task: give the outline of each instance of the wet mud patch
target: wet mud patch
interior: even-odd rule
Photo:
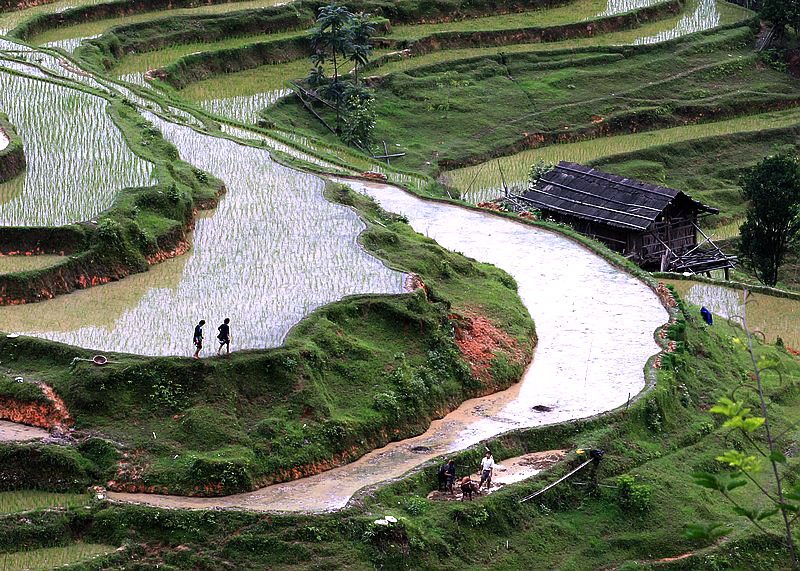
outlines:
[[[568,450],[550,450],[548,451],[534,452],[505,460],[496,464],[491,486],[488,490],[484,487],[479,494],[473,496],[473,499],[492,494],[508,485],[522,481],[537,475],[563,460]],[[465,501],[459,483],[464,475],[459,475],[455,486],[453,494],[436,490],[429,493],[427,499],[435,501]],[[469,474],[470,479],[477,484],[480,480],[480,471]]]

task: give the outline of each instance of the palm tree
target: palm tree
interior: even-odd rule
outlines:
[[[326,54],[329,50],[332,58],[333,66],[333,80],[336,84],[339,80],[337,54],[346,55],[350,42],[350,34],[349,25],[354,15],[344,7],[333,2],[319,9],[319,15],[317,19],[317,26],[312,32],[311,40],[312,46],[316,53]]]

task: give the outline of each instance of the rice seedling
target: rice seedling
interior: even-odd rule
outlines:
[[[516,44],[499,47],[479,48],[467,48],[448,50],[442,50],[419,56],[388,62],[376,69],[382,75],[455,60],[504,53],[522,53],[577,48],[592,46],[626,45],[633,44],[642,39],[679,28],[686,15],[695,12],[700,0],[689,0],[681,15],[650,22],[633,29],[596,35],[591,37],[533,44]],[[752,12],[738,6],[717,0],[714,8],[719,17],[716,25],[726,25],[740,21],[751,16]],[[715,20],[710,17],[703,20],[696,20],[697,25],[709,24]],[[691,29],[685,26],[681,28],[686,33],[701,31],[708,28]]]
[[[68,9],[84,6],[89,6],[108,1],[106,0],[58,0],[51,3],[45,3],[19,10],[15,10],[0,13],[0,35],[6,34],[25,20],[38,15],[45,14],[58,13]]]
[[[241,96],[218,99],[205,100],[198,102],[200,107],[211,113],[243,123],[257,123],[260,111],[273,104],[280,98],[292,92],[288,89],[280,89],[250,96]]]
[[[780,337],[788,347],[800,349],[800,303],[794,300],[758,293],[751,293],[747,308],[747,318],[751,327],[762,332],[768,342],[773,343]],[[694,305],[707,307],[712,313],[724,319],[731,318],[742,313],[743,301],[743,292],[737,289],[687,280],[663,280],[667,283],[674,286],[680,295],[690,303]]]
[[[115,548],[110,546],[97,544],[75,543],[67,546],[43,548],[0,554],[0,570],[22,570],[31,571],[48,570],[56,568],[91,561],[89,560],[114,552]]]
[[[317,177],[277,165],[265,150],[244,146],[149,117],[178,148],[182,159],[225,180],[228,191],[214,212],[196,222],[192,251],[181,259],[154,267],[146,276],[133,276],[121,282],[93,288],[36,305],[0,307],[4,328],[105,351],[121,351],[149,355],[180,355],[189,352],[191,327],[201,318],[207,319],[211,332],[224,317],[231,317],[234,347],[242,349],[279,346],[290,328],[317,307],[349,295],[364,293],[402,293],[405,274],[388,269],[381,261],[366,253],[356,240],[364,224],[350,209],[330,203],[322,197],[323,181]]]
[[[5,514],[48,508],[63,508],[83,506],[89,503],[90,497],[86,494],[48,492],[36,490],[19,490],[15,491],[0,492],[0,513]]]
[[[195,102],[226,98],[256,96],[286,89],[288,81],[304,77],[308,74],[312,64],[306,59],[301,59],[281,64],[270,64],[233,73],[214,76],[208,79],[190,84],[178,93],[184,98]]]
[[[653,35],[640,37],[634,41],[634,45],[658,43],[679,37],[701,30],[709,29],[719,25],[721,20],[721,16],[717,9],[715,0],[699,0],[696,4],[693,10],[684,15],[674,28],[668,29]]]
[[[547,146],[496,159],[477,165],[447,172],[448,183],[464,192],[464,199],[471,202],[480,202],[502,195],[504,179],[507,186],[525,184],[530,166],[539,159],[552,164],[562,160],[586,163],[600,158],[650,147],[713,136],[762,130],[793,125],[800,123],[800,108],[747,116],[717,122],[698,124],[633,134],[599,138],[573,143]]]
[[[87,220],[108,208],[119,190],[127,187],[147,185],[152,181],[152,165],[136,156],[127,146],[121,134],[105,111],[105,100],[77,90],[0,71],[0,108],[5,110],[23,141],[27,164],[24,174],[0,185],[0,224],[20,226],[51,226]]]
[[[274,6],[282,0],[250,0],[241,2],[214,4],[206,4],[193,8],[184,8],[143,12],[100,20],[88,21],[77,25],[54,28],[30,38],[31,43],[42,45],[51,42],[75,38],[86,37],[100,34],[111,27],[151,21],[167,17],[187,15],[208,15]]]
[[[28,271],[39,269],[52,266],[64,261],[64,257],[53,255],[40,255],[32,256],[16,255],[14,256],[0,256],[0,274]]]
[[[459,20],[451,22],[393,26],[391,32],[386,36],[395,39],[413,39],[423,37],[433,33],[454,31],[461,32],[486,31],[551,26],[570,23],[593,18],[599,15],[619,14],[623,4],[631,4],[630,8],[621,10],[623,12],[639,8],[635,4],[643,3],[647,4],[656,3],[665,0],[640,0],[632,2],[619,2],[603,0],[578,0],[557,7]]]

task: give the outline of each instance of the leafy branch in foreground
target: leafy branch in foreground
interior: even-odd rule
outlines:
[[[764,356],[757,358],[754,348],[754,335],[748,327],[746,314],[749,292],[745,290],[742,316],[738,317],[745,337],[744,344],[740,338],[734,338],[734,344],[741,346],[748,352],[753,368],[747,381],[743,381],[728,397],[722,398],[709,411],[724,418],[723,427],[742,437],[749,447],[747,452],[731,448],[716,458],[728,468],[718,473],[697,472],[692,475],[696,484],[719,493],[733,506],[734,513],[749,520],[762,533],[770,533],[764,522],[779,514],[782,520],[786,546],[791,558],[792,569],[798,569],[798,557],[792,532],[800,515],[800,482],[789,486],[786,479],[789,469],[789,460],[779,449],[779,442],[784,433],[776,435],[770,420],[767,397],[765,393],[765,375],[775,375],[782,380],[778,361]],[[688,537],[696,539],[717,539],[727,531],[719,524],[695,524],[687,530]],[[748,485],[756,487],[766,502],[766,507],[746,506],[733,491]],[[760,477],[766,465],[767,475]],[[750,402],[754,403],[756,411],[750,406]]]

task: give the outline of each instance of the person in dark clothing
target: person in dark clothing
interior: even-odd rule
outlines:
[[[454,460],[450,460],[447,465],[446,470],[446,487],[448,491],[452,494],[454,494],[454,489],[453,489],[456,478],[456,466]]]
[[[223,324],[218,327],[218,335],[217,337],[220,345],[217,353],[219,356],[224,345],[226,348],[226,353],[229,354],[230,352],[230,325],[229,327],[230,319],[225,317]]]
[[[198,359],[203,343],[203,327],[205,324],[205,320],[200,320],[196,327],[194,331],[193,342],[196,348],[193,358]]]
[[[702,306],[700,312],[702,317],[705,323],[710,326],[713,325],[713,320],[712,313],[704,306]]]
[[[449,458],[440,466],[437,474],[438,478],[438,491],[445,491],[447,488],[447,470],[449,462]]]

